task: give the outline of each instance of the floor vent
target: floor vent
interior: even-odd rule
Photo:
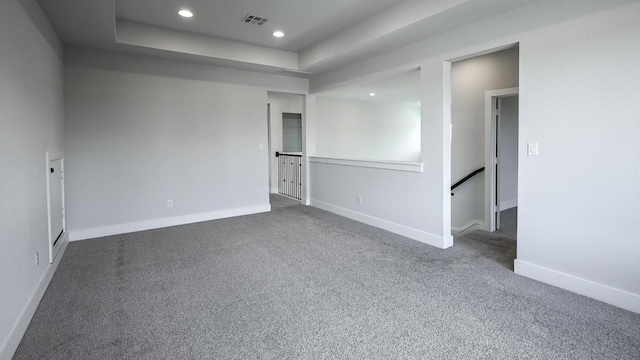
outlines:
[[[304,78],[310,78],[313,74],[314,73],[297,70],[291,69],[282,69],[277,72],[277,74],[286,76]]]
[[[257,16],[251,14],[247,14],[242,20],[242,22],[247,23],[259,25],[262,25],[268,21],[268,19],[263,17]]]

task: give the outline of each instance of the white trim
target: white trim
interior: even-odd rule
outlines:
[[[11,329],[7,338],[0,348],[0,359],[11,359],[17,349],[40,302],[57,268],[60,263],[68,244],[68,236],[60,239],[61,243],[59,255],[52,264],[47,264],[48,266],[42,278],[33,291],[31,295],[25,304],[17,320]]]
[[[496,98],[501,97],[515,96],[519,94],[519,87],[511,87],[513,88],[498,89],[485,92],[485,183],[485,224],[486,230],[492,232],[496,230],[495,225],[495,215],[496,207],[494,199],[496,198],[495,187],[495,140],[495,127],[494,106]]]
[[[485,224],[484,221],[478,220],[473,220],[459,227],[455,227],[453,226],[452,225],[451,230],[455,232],[461,233],[468,230],[474,226],[480,228],[485,228]]]
[[[585,296],[640,314],[640,295],[628,292],[568,274],[516,259],[514,263],[514,273],[542,282]]]
[[[271,195],[272,194],[278,194],[278,188],[276,187],[272,188],[270,190]]]
[[[402,171],[421,173],[423,172],[423,164],[416,162],[389,161],[371,160],[346,159],[309,156],[309,161],[313,163],[320,163],[338,165],[358,167],[373,168],[389,170]]]
[[[423,243],[443,249],[450,248],[453,244],[453,238],[451,235],[442,237],[413,228],[378,218],[317,200],[311,199],[311,206],[343,216],[363,223],[389,231]]]
[[[239,208],[222,210],[204,213],[179,216],[143,221],[91,228],[86,229],[74,230],[70,232],[70,240],[74,241],[90,239],[108,236],[128,233],[148,230],[194,223],[226,218],[253,214],[265,212],[269,212],[272,209],[270,204],[261,205]]]
[[[511,200],[505,201],[500,203],[500,208],[499,206],[500,211],[502,211],[510,209],[518,206],[518,200],[516,199]]]

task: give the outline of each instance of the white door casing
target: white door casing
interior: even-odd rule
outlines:
[[[504,97],[519,95],[519,87],[494,90],[485,92],[485,222],[486,230],[492,232],[496,230],[499,225],[499,212],[498,175],[497,171],[499,166],[497,148],[497,122],[497,118],[500,114],[498,107],[499,103],[497,99]]]

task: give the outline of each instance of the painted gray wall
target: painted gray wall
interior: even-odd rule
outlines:
[[[275,156],[275,152],[282,152],[283,145],[282,138],[282,113],[298,113],[303,114],[305,105],[305,97],[301,95],[273,92],[269,92],[267,101],[271,106],[271,151],[269,155],[271,174],[271,193],[278,193],[278,164]]]
[[[318,156],[352,159],[411,161],[416,162],[420,160],[420,106],[416,106],[347,99],[342,99],[318,96],[316,100],[317,128],[316,136]]]
[[[450,155],[448,108],[442,104],[450,104],[450,91],[444,88],[428,89],[423,85],[440,82],[445,78],[450,78],[450,67],[443,66],[441,61],[437,65],[430,63],[419,64],[420,73],[423,90],[421,96],[420,121],[420,139],[421,161],[431,167],[422,172],[411,172],[398,170],[314,163],[310,164],[310,176],[312,204],[370,223],[444,249],[452,245],[450,217],[443,215],[450,212],[449,202],[450,172],[444,171],[442,164]],[[362,204],[356,204],[356,196],[362,196]],[[317,119],[317,127],[322,119]]]
[[[212,80],[225,76],[226,70],[142,57],[77,50],[72,51],[66,68],[67,146],[68,227],[72,233],[77,230],[265,205],[269,203],[266,105],[268,92],[261,87],[230,84]],[[240,72],[240,80],[248,84],[263,81],[248,72]],[[167,208],[167,200],[173,200],[173,208]],[[289,88],[297,89],[295,80]],[[261,142],[265,148],[258,149]]]
[[[499,161],[499,177],[498,187],[500,203],[500,209],[504,210],[512,207],[517,206],[518,177],[518,96],[503,97],[500,100],[501,115],[499,121],[499,135],[498,139],[499,143],[498,151]]]
[[[6,0],[0,6],[0,129],[0,157],[2,165],[0,169],[0,198],[4,199],[0,213],[0,226],[3,234],[0,243],[0,358],[11,356],[17,344],[7,342],[29,300],[44,279],[48,268],[48,227],[46,185],[47,170],[45,159],[45,152],[63,150],[64,116],[62,46],[36,2],[29,0],[20,1]],[[35,266],[35,252],[40,253],[40,266]],[[27,320],[32,314],[26,314]]]
[[[433,76],[423,76],[423,126],[425,114],[430,115],[426,125],[433,121],[439,127],[443,105],[446,117],[447,87],[446,61],[517,43],[520,49],[519,189],[519,226],[518,253],[519,273],[640,312],[640,261],[640,242],[630,234],[637,233],[635,224],[640,216],[640,189],[632,180],[640,178],[640,120],[640,104],[636,98],[640,92],[639,47],[629,45],[640,43],[640,2],[621,0],[577,0],[557,1],[543,0],[475,24],[424,40],[398,50],[313,78],[310,84],[311,92],[323,91],[380,74],[422,67],[422,73],[431,72]],[[446,224],[446,199],[430,198],[426,211],[411,204],[404,209],[434,223],[426,227],[437,230],[438,223]],[[433,178],[440,178],[442,168],[451,172],[446,155],[446,139],[437,140],[438,132],[433,141],[444,147],[444,160],[439,152],[430,159],[424,159],[426,172]],[[525,155],[527,142],[539,142],[541,155],[534,157]],[[417,198],[421,193],[410,188]],[[427,153],[423,139],[423,157]]]
[[[485,166],[485,91],[513,87],[518,87],[518,49],[515,48],[452,63],[452,116],[451,121],[453,128],[451,169],[452,181],[456,182],[475,170]],[[451,218],[452,226],[457,228],[466,226],[472,222],[483,223],[485,216],[484,199],[485,189],[483,176],[479,174],[455,190],[451,202],[452,213]]]
[[[536,31],[535,36],[527,36],[521,47],[521,83],[520,96],[518,260],[537,267],[575,276],[640,296],[640,241],[637,236],[637,224],[640,217],[640,185],[640,114],[640,72],[638,66],[640,47],[631,45],[640,43],[640,1],[607,1],[607,5],[591,1],[579,17]],[[526,156],[527,142],[539,142],[539,157]],[[635,297],[635,311],[640,312],[640,298]],[[607,8],[596,12],[598,5]]]

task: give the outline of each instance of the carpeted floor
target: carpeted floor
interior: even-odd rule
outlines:
[[[514,240],[478,231],[456,238],[454,248],[441,250],[310,207],[295,205],[277,208],[267,213],[71,243],[15,355],[16,359],[317,359],[640,359],[640,315],[516,275],[511,271],[515,250]]]
[[[504,235],[515,239],[517,235],[517,206],[500,212],[500,229],[495,231],[497,234]]]
[[[273,211],[282,209],[288,207],[298,205],[300,204],[300,201],[277,194],[270,194],[270,202],[271,208]]]

